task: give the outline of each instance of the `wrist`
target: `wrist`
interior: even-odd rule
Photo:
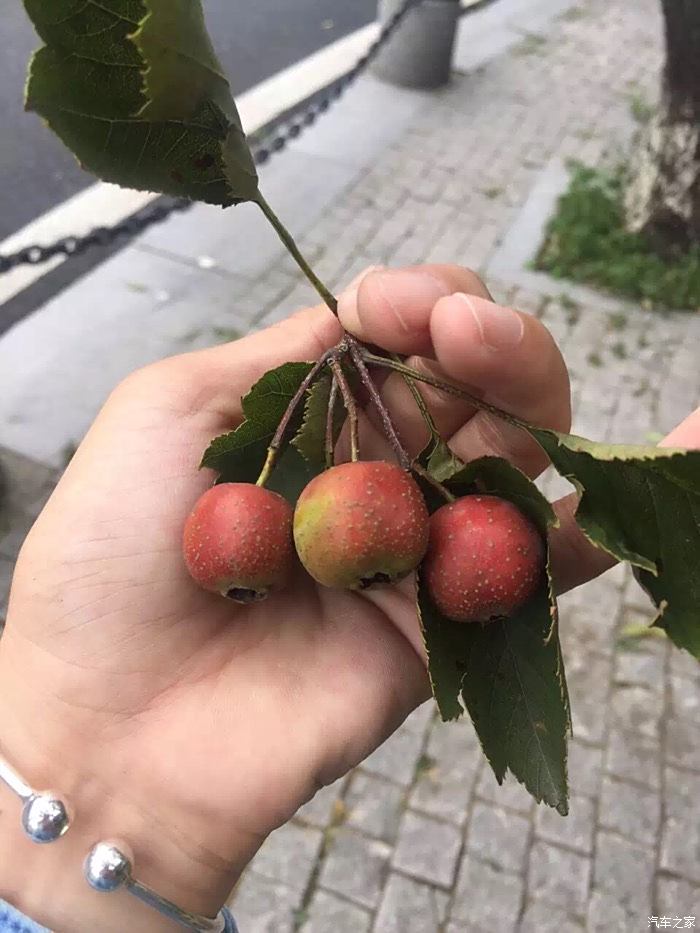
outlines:
[[[87,721],[61,712],[61,704],[41,695],[41,684],[22,683],[17,664],[7,664],[7,644],[0,644],[0,749],[16,771],[37,790],[53,789],[73,810],[73,825],[62,839],[48,845],[36,845],[26,838],[20,824],[21,802],[7,789],[0,786],[0,896],[52,931],[76,933],[98,929],[103,933],[141,932],[156,933],[182,929],[122,890],[104,895],[91,890],[83,876],[83,862],[90,848],[99,840],[121,839],[134,854],[134,876],[185,910],[211,917],[216,915],[256,847],[244,839],[237,855],[228,849],[226,859],[217,857],[206,815],[193,813],[186,800],[172,800],[166,787],[152,786],[142,762],[135,761],[127,743],[83,727]]]

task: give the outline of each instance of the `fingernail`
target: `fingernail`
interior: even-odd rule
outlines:
[[[497,351],[512,349],[519,345],[523,338],[524,332],[524,322],[522,318],[517,312],[510,308],[497,305],[480,297],[459,293],[455,296],[467,305],[478,327],[483,344],[490,350]]]
[[[355,298],[362,282],[369,274],[376,272],[382,271],[386,268],[381,265],[373,265],[369,266],[356,276],[342,291],[338,297],[338,300],[351,300]]]
[[[426,308],[431,308],[439,299],[452,294],[449,286],[436,276],[423,269],[386,269],[377,274],[375,280],[382,297],[394,312],[397,321],[408,334],[416,329],[412,322],[417,311],[423,317]]]

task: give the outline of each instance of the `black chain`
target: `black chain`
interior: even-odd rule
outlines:
[[[85,235],[64,237],[47,246],[37,245],[28,246],[12,254],[0,256],[0,276],[21,265],[39,265],[59,255],[69,258],[83,253],[94,246],[108,246],[121,237],[133,238],[155,224],[163,221],[174,213],[189,209],[195,203],[185,198],[162,198],[156,203],[117,223],[111,227],[95,227]],[[264,138],[251,146],[256,165],[262,165],[296,139],[338,100],[376,57],[409,12],[423,0],[406,0],[384,26],[377,39],[351,70],[329,85],[306,106],[268,130]]]

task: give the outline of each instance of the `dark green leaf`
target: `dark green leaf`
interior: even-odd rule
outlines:
[[[427,650],[433,691],[443,719],[456,719],[464,713],[460,697],[469,712],[485,752],[500,783],[509,769],[533,795],[563,813],[567,813],[566,737],[570,727],[569,707],[562,656],[558,636],[557,610],[548,573],[536,595],[528,605],[509,619],[483,625],[456,623],[445,618],[435,606],[425,584],[419,579],[418,605]],[[544,535],[555,520],[552,509],[529,479],[505,461],[498,458],[484,458],[469,464],[446,484],[455,492],[472,491],[475,483],[478,489],[511,500],[532,517]]]
[[[311,464],[292,446],[288,446],[283,452],[266,485],[271,490],[285,497],[291,505],[295,505],[303,489],[322,469]]]
[[[157,191],[223,205],[256,198],[258,189],[256,172],[230,90],[215,56],[204,23],[201,0],[103,0],[99,4],[82,0],[24,0],[25,6],[44,44],[31,62],[26,101],[28,109],[36,110],[77,156],[83,166],[105,180],[133,188]]]
[[[664,628],[674,643],[700,659],[700,461],[700,451],[678,451],[664,448],[601,445],[578,437],[530,427],[530,432],[541,444],[559,472],[573,483],[582,495],[575,519],[591,542],[621,560],[627,560],[637,568],[637,576],[659,610],[656,623]]]
[[[313,385],[307,395],[305,405],[303,422],[292,443],[310,464],[322,470],[325,466],[325,445],[328,405],[329,404],[332,378],[330,374],[323,374]],[[337,440],[345,420],[345,415],[342,400],[338,397],[334,410],[333,426],[334,444]]]
[[[214,439],[204,455],[201,465],[219,472],[221,482],[255,482],[265,461],[268,446],[289,403],[314,364],[300,362],[285,364],[265,374],[242,400],[242,407],[245,420],[236,430]],[[297,431],[301,423],[302,413],[301,405],[289,425],[290,437]]]

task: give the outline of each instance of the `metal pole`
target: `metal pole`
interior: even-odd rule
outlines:
[[[461,11],[459,0],[422,0],[407,16],[378,57],[372,69],[376,76],[391,84],[420,89],[431,89],[441,87],[449,82],[455,37]],[[404,0],[379,0],[379,20],[385,24],[403,5]]]

